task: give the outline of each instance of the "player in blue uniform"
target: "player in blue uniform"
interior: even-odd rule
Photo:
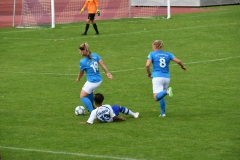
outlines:
[[[79,51],[82,57],[83,57],[80,61],[79,66],[80,64],[80,70],[77,79],[77,81],[78,83],[84,74],[85,71],[86,73],[87,81],[82,88],[81,92],[80,93],[80,98],[82,102],[89,111],[90,113],[94,109],[93,104],[93,99],[94,97],[93,92],[99,87],[102,82],[102,77],[99,71],[99,67],[98,64],[100,64],[106,74],[109,79],[112,79],[113,77],[109,72],[106,66],[103,61],[99,55],[95,53],[91,53],[90,49],[89,51],[89,45],[86,43],[84,43],[79,46]]]
[[[172,88],[170,87],[168,88],[170,82],[170,78],[169,67],[170,61],[173,61],[180,65],[183,70],[186,70],[186,68],[183,64],[180,59],[176,58],[172,53],[163,51],[162,48],[164,43],[160,40],[156,40],[152,43],[152,47],[153,51],[148,55],[146,64],[147,76],[152,79],[153,94],[154,100],[159,101],[160,109],[160,115],[158,115],[164,117],[166,116],[165,111],[166,113],[166,103],[164,97],[168,94],[171,98],[173,95]],[[150,66],[152,63],[152,74],[150,71]]]
[[[93,124],[94,120],[97,119],[101,121],[106,123],[108,122],[112,122],[118,120],[120,120],[125,121],[126,119],[127,118],[121,117],[119,115],[120,112],[127,115],[131,115],[135,118],[137,118],[139,117],[139,113],[137,112],[135,113],[130,110],[127,108],[123,106],[115,105],[111,106],[107,104],[103,105],[102,104],[104,97],[101,93],[97,93],[96,95],[95,93],[94,99],[95,105],[98,107],[92,111],[88,120],[86,121],[88,122],[81,122],[79,123],[88,124]]]

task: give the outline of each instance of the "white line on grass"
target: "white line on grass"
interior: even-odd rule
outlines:
[[[163,29],[153,30],[149,30],[133,32],[129,32],[113,34],[102,34],[99,36],[118,36],[128,34],[126,35],[133,34],[146,33],[151,32],[168,31],[173,31],[186,30],[190,29],[203,28],[219,26],[226,26],[233,25],[237,25],[240,23],[229,23],[225,24],[221,24],[211,25],[206,25],[190,27],[175,28]],[[9,40],[9,39],[16,40],[49,40],[54,41],[58,40],[62,41],[67,40],[73,40],[86,38],[93,37],[98,37],[99,35],[95,36],[97,35],[91,35],[86,37],[79,36],[79,37],[63,39],[63,38],[48,39],[40,38],[19,38],[13,37],[15,38],[9,37],[0,37],[0,39],[4,39]]]
[[[216,16],[218,16],[222,14],[226,14],[230,13],[239,12],[239,10],[230,11],[222,10],[220,11],[222,12],[213,12],[215,11],[211,12],[212,11],[208,12],[195,12],[198,13],[211,13],[212,14],[211,17]],[[197,15],[192,15],[194,16],[189,15],[187,16],[177,17],[177,19],[180,19],[191,18],[195,19],[199,17],[205,17],[210,15],[203,14],[199,14]]]
[[[174,28],[163,29],[151,30],[153,29],[149,30],[139,31],[133,32],[129,32],[114,34],[110,34],[100,35],[103,36],[117,36],[133,34],[139,34],[152,32],[156,32],[165,31],[163,32],[172,31],[187,30],[201,28],[205,28],[219,26],[225,26],[236,25],[240,24],[240,23],[226,23],[228,24],[224,24],[210,25],[206,25],[198,26],[190,27]],[[85,36],[86,37],[82,37],[72,38],[72,40],[74,40],[84,38],[89,38]],[[93,37],[97,37],[95,36],[90,36]],[[67,40],[69,39],[64,39]]]
[[[53,75],[68,76],[76,76],[77,74],[60,73],[53,73],[47,72],[43,73],[39,72],[41,73],[31,72],[16,72],[6,71],[0,70],[0,72],[5,73],[11,73],[26,74],[32,74],[47,75]],[[236,56],[234,57],[229,57],[217,59],[215,59],[203,61],[189,62],[183,64],[195,64],[204,63],[213,62],[227,60],[235,58],[240,58],[240,56]],[[141,70],[146,68],[142,67],[140,68],[136,68],[122,70],[112,71],[110,72],[114,73],[123,72],[135,70]],[[169,66],[174,66],[178,64],[173,64]]]
[[[185,64],[193,64],[206,63],[210,62],[221,61],[230,59],[235,58],[240,58],[240,56],[237,56],[233,57],[229,57],[218,59],[209,60],[203,61],[192,62],[184,63]],[[121,72],[126,71],[137,70],[135,69],[127,69],[125,70],[111,71],[112,72]],[[171,64],[173,65],[169,65],[172,66],[174,66],[179,64]],[[146,69],[144,68],[136,68],[139,69]]]
[[[65,152],[61,152],[46,150],[31,149],[23,148],[10,147],[4,146],[0,146],[0,148],[2,148],[14,150],[24,151],[35,152],[49,153],[54,154],[70,155],[84,157],[92,157],[96,158],[109,159],[126,160],[138,160],[140,159],[125,158],[117,157],[109,156],[97,155],[87,154],[79,153]]]

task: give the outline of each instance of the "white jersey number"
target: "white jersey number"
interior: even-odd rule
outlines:
[[[90,68],[91,66],[95,73],[96,72],[98,71],[98,64],[95,60],[90,66]]]
[[[166,65],[166,61],[164,57],[160,57],[159,61],[161,62],[159,64],[161,68],[164,68]]]
[[[104,122],[108,122],[110,119],[111,118],[109,114],[103,114],[105,115],[98,116],[98,120],[99,119]]]
[[[97,118],[102,121],[105,122],[109,122],[111,118],[110,113],[110,112],[109,108],[102,106],[103,107],[99,107],[96,114],[97,114]]]

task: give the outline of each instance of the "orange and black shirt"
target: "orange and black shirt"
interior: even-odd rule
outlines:
[[[94,13],[95,14],[99,5],[98,2],[98,0],[86,0],[86,1],[83,7],[85,10],[86,6],[88,10],[88,13]]]

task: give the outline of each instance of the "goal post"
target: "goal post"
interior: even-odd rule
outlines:
[[[170,4],[170,0],[167,0],[167,19],[170,19],[171,17]]]
[[[83,6],[86,0],[22,0],[22,9],[21,20],[18,26],[19,28],[32,27],[30,28],[45,26],[55,28],[55,24],[60,24],[77,22],[86,21],[87,15],[87,10],[80,15],[79,12]],[[147,17],[160,17],[158,16],[164,17],[168,19],[171,17],[170,12],[170,0],[98,0],[99,4],[99,8],[102,16],[95,16],[95,20],[119,19],[120,18],[133,18],[138,17],[136,18]]]
[[[131,15],[133,16],[131,17],[146,17],[161,16],[165,16],[165,18],[169,19],[170,17],[170,0],[131,0],[132,11]]]
[[[51,28],[55,28],[55,9],[54,0],[51,0]]]

